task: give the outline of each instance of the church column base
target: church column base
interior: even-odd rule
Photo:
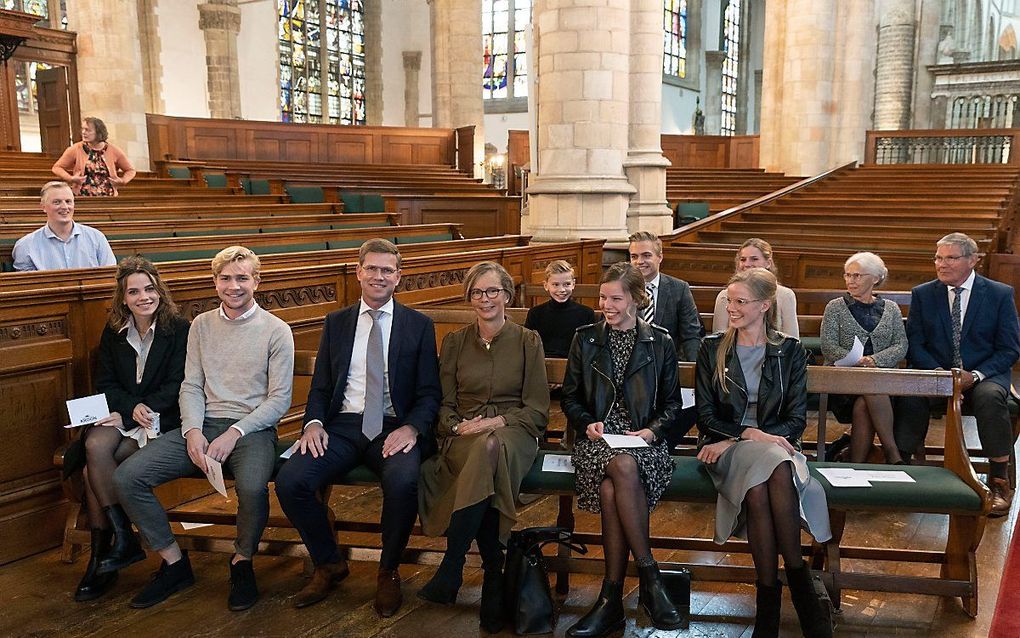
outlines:
[[[624,171],[630,184],[636,188],[636,194],[631,198],[627,211],[627,232],[649,231],[659,235],[673,231],[673,215],[665,198],[666,186],[666,168],[671,163],[659,152],[642,152],[632,151],[624,163]]]
[[[625,241],[628,235],[627,224],[627,212],[630,199],[636,189],[622,177],[598,178],[580,176],[570,177],[534,178],[529,187],[529,230],[536,241],[571,241],[584,238],[604,238],[611,242]]]

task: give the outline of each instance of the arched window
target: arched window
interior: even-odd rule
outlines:
[[[277,0],[279,22],[280,108],[282,121],[340,124],[365,124],[366,117],[365,96],[365,51],[363,9],[363,0]]]
[[[532,0],[482,0],[482,30],[483,42],[482,81],[483,99],[492,102],[503,100],[521,102],[528,94],[525,29],[531,20]]]
[[[687,31],[688,9],[687,0],[664,0],[664,42],[663,73],[668,76],[687,78],[687,70],[686,66],[688,42]]]
[[[741,7],[741,0],[729,0],[723,15],[723,45],[726,56],[723,62],[722,79],[721,134],[726,135],[736,135],[738,74],[741,31],[740,27]]]

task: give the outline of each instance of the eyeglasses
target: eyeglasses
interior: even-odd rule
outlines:
[[[764,301],[760,299],[753,299],[731,298],[724,297],[723,300],[725,305],[727,306],[731,304],[734,304],[741,308],[745,307],[747,304]]]
[[[471,289],[469,292],[469,297],[474,300],[478,300],[482,298],[483,295],[489,299],[495,299],[502,293],[506,291],[502,288],[497,288],[482,289]]]
[[[844,273],[843,276],[845,280],[852,281],[860,281],[863,277],[870,276],[870,273]]]
[[[390,277],[395,275],[399,270],[391,267],[380,267],[372,265],[367,266],[362,266],[362,270],[371,276],[381,275],[385,277]]]
[[[946,256],[940,256],[936,255],[933,260],[935,264],[943,263],[947,263],[951,264],[955,263],[960,260],[968,257],[968,255]]]

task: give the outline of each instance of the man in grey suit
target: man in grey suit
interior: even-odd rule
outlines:
[[[696,360],[704,330],[689,285],[684,281],[660,272],[659,268],[663,258],[661,241],[653,232],[639,231],[629,237],[629,254],[631,264],[642,272],[653,303],[643,311],[642,318],[667,330],[675,343],[679,359],[692,362]]]

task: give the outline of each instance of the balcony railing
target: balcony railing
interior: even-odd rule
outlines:
[[[865,152],[865,164],[1020,164],[1020,128],[1003,129],[975,129],[868,131]]]

